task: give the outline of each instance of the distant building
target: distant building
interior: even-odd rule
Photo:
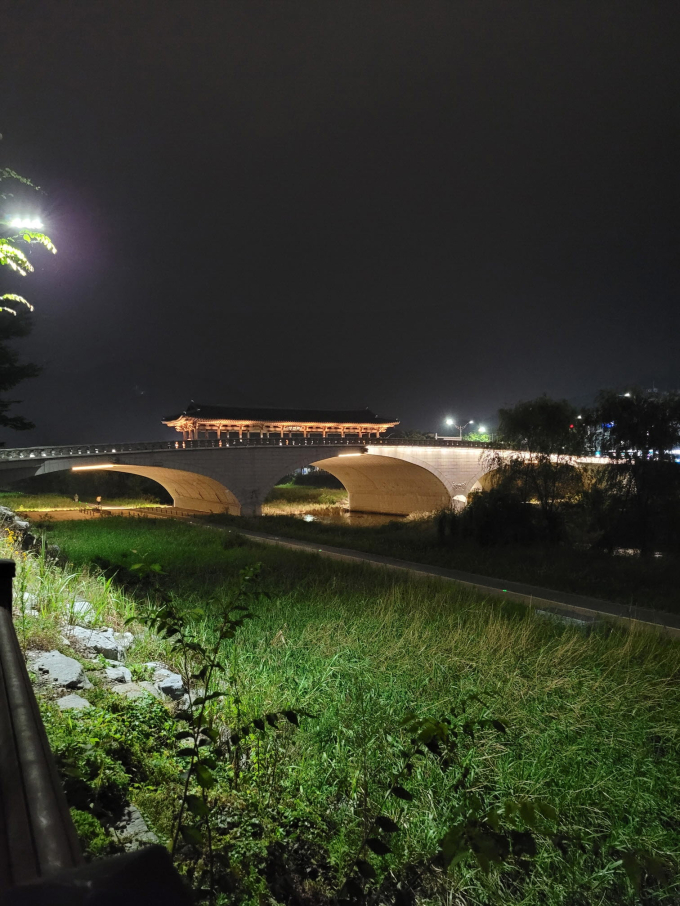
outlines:
[[[288,438],[363,438],[377,437],[400,423],[396,420],[381,418],[368,409],[358,410],[320,410],[232,407],[197,404],[192,402],[182,413],[162,419],[164,424],[174,428],[188,441],[201,438],[236,439],[250,436]]]

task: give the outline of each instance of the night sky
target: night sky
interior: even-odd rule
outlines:
[[[35,432],[2,434],[8,446],[76,441],[150,440],[168,435],[159,418],[182,410],[189,400],[242,406],[369,407],[412,428],[441,431],[445,415],[486,420],[501,406],[544,393],[585,402],[602,386],[680,386],[678,343],[680,320],[680,2],[573,0],[359,0],[92,1],[0,2],[0,161],[46,188],[40,207],[59,254],[33,253],[36,270],[20,287],[36,306],[33,334],[20,344],[24,357],[44,366],[43,375],[8,394],[24,401],[17,411],[37,422]],[[5,289],[19,286],[2,274]]]

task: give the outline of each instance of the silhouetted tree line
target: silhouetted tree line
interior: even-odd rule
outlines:
[[[565,400],[554,400],[545,396],[499,411],[499,433],[512,452],[489,452],[483,489],[471,493],[468,505],[461,513],[440,514],[439,533],[445,537],[471,538],[483,545],[514,544],[571,544],[611,551],[617,548],[633,548],[648,556],[655,551],[680,552],[680,450],[680,393],[661,393],[636,390],[625,394],[603,390],[592,409],[579,411]]]

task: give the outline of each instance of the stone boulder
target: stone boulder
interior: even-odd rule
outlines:
[[[118,661],[122,661],[127,650],[134,640],[132,633],[117,633],[111,628],[96,630],[78,626],[70,626],[65,631],[72,641],[76,641],[86,650],[95,653],[101,654],[106,658]]]
[[[32,665],[33,670],[40,676],[54,684],[64,688],[81,689],[90,689],[92,685],[86,676],[82,666],[77,660],[62,654],[58,650],[53,650],[37,658]]]
[[[111,687],[111,690],[130,699],[135,699],[140,698],[146,695],[150,695],[159,700],[162,698],[161,694],[152,682],[141,681],[139,682],[132,682],[116,684]]]
[[[74,693],[72,693],[57,700],[58,707],[62,710],[68,710],[72,709],[83,710],[93,707],[86,699]]]
[[[149,662],[144,665],[153,670],[152,681],[158,690],[173,700],[179,700],[187,691],[183,681],[181,675],[170,670],[164,665],[158,662]]]
[[[105,678],[109,683],[116,684],[127,684],[132,682],[132,674],[129,669],[122,665],[106,667],[104,673]]]
[[[158,843],[158,838],[148,827],[142,815],[134,805],[128,805],[121,818],[113,827],[113,832],[126,851],[132,851],[149,844]]]
[[[88,627],[95,621],[97,615],[95,609],[91,603],[86,600],[77,598],[69,607],[69,621],[81,627]]]

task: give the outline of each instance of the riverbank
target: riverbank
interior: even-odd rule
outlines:
[[[252,726],[236,786],[227,761],[213,792],[220,802],[219,845],[230,852],[233,890],[225,902],[244,904],[264,896],[279,902],[276,885],[284,877],[304,902],[327,903],[351,865],[369,808],[380,806],[408,739],[400,723],[408,712],[435,717],[467,712],[469,721],[500,720],[507,733],[488,728],[460,738],[469,780],[461,781],[461,767],[444,773],[428,760],[418,761],[405,783],[412,802],[388,796],[388,813],[401,829],[390,839],[392,855],[368,858],[376,877],[378,903],[392,903],[397,882],[412,892],[419,904],[440,904],[455,896],[463,902],[547,904],[578,903],[585,889],[601,903],[634,902],[634,894],[621,864],[621,854],[641,848],[672,862],[680,850],[680,838],[672,817],[679,807],[680,645],[643,632],[563,625],[536,616],[526,608],[434,580],[413,581],[359,565],[323,561],[314,555],[267,548],[249,540],[166,520],[107,519],[89,523],[61,523],[47,527],[48,541],[56,543],[75,570],[104,570],[101,580],[139,606],[151,595],[170,595],[185,606],[203,639],[215,617],[214,607],[233,591],[240,570],[260,561],[263,597],[252,605],[253,617],[239,629],[229,657],[238,675],[239,711]],[[515,800],[547,802],[558,811],[555,820],[540,819],[533,831],[517,817],[516,831],[535,833],[537,850],[523,869],[510,859],[484,871],[468,857],[446,874],[437,863],[437,843],[473,791],[485,808]],[[155,760],[144,743],[133,766],[114,738],[120,730],[107,699],[83,690],[99,711],[100,747],[118,771],[131,772],[134,801],[159,839],[168,840],[180,772],[171,737],[154,726],[163,755]],[[260,739],[252,728],[253,716],[287,710],[312,715]],[[169,659],[163,644],[143,635],[130,650],[130,662]],[[678,890],[644,874],[646,901],[672,904]],[[231,695],[215,706],[215,719],[233,727],[235,702]],[[64,746],[65,718],[51,712],[50,736]],[[583,837],[580,847],[564,841],[567,859],[550,836]],[[89,733],[92,712],[70,723]]]
[[[393,521],[381,526],[342,525],[306,522],[298,518],[264,515],[260,517],[239,517],[219,516],[205,517],[209,522],[235,529],[239,528],[362,551],[389,557],[549,588],[568,593],[580,594],[618,603],[625,607],[646,607],[680,615],[680,559],[672,556],[642,559],[632,556],[613,556],[590,550],[578,550],[564,546],[504,546],[482,547],[471,541],[455,541],[439,538],[436,517],[419,520]]]

